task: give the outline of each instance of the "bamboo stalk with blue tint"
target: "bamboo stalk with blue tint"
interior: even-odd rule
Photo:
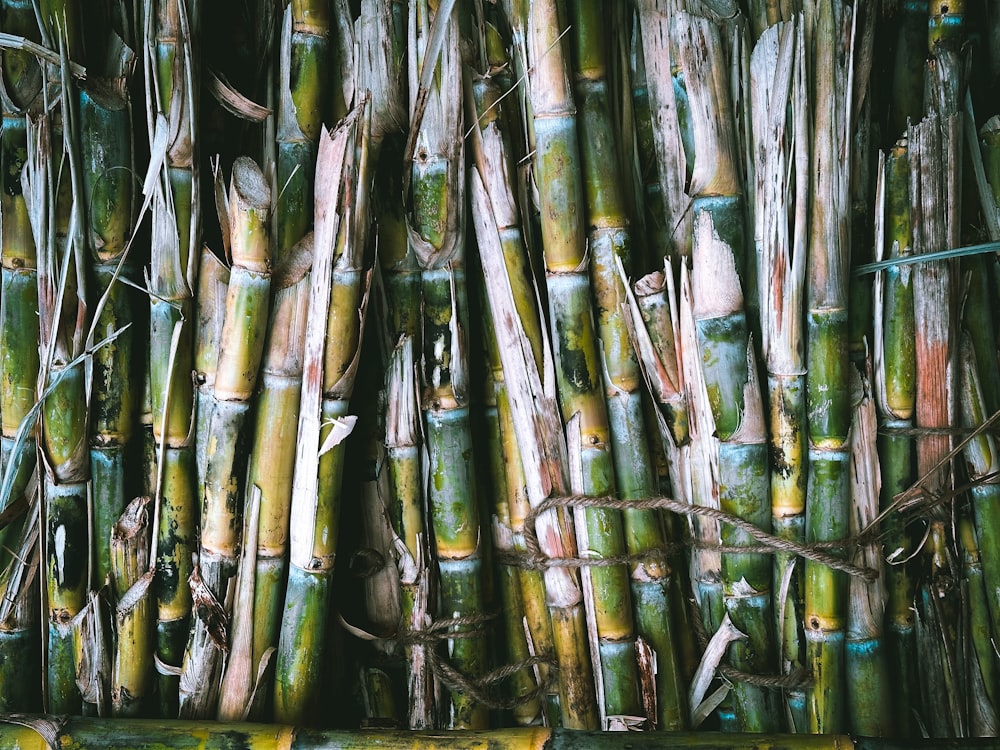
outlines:
[[[607,56],[601,38],[604,4],[598,0],[576,0],[570,4],[570,21],[575,52],[575,85],[579,110],[580,146],[587,213],[589,264],[596,307],[612,453],[619,496],[625,500],[648,498],[656,494],[655,479],[644,422],[638,360],[630,342],[623,305],[626,295],[618,264],[630,271],[632,246],[614,127],[609,113],[610,99],[607,78]],[[684,729],[684,691],[680,684],[668,625],[671,617],[669,603],[670,569],[663,560],[631,565],[630,578],[637,635],[645,640],[657,654],[657,704],[662,713],[648,720],[664,729]],[[623,511],[626,551],[639,556],[666,546],[662,520],[656,511]]]
[[[271,252],[268,224],[271,207],[270,190],[259,167],[246,156],[234,161],[228,201],[232,264],[226,302],[225,322],[221,333],[208,438],[200,524],[201,528],[198,565],[200,576],[211,596],[225,606],[237,565],[237,552],[242,530],[242,498],[239,485],[245,470],[243,453],[244,429],[261,362],[270,302]],[[180,716],[188,718],[204,718],[214,713],[221,670],[221,654],[229,645],[218,642],[209,622],[200,615],[193,621],[180,682]]]
[[[740,275],[745,266],[744,203],[735,162],[735,134],[728,92],[720,78],[724,60],[718,28],[706,20],[683,14],[676,16],[674,29],[687,86],[695,143],[691,190],[697,197],[693,201],[692,281],[693,311],[706,386],[719,443],[719,503],[722,510],[736,514],[766,530],[770,530],[770,479],[767,467],[768,446],[762,403]],[[771,584],[772,561],[767,555],[722,554],[722,578],[725,606],[734,626],[749,637],[732,645],[729,659],[739,669],[761,674],[773,669],[775,650]],[[780,721],[774,693],[745,683],[737,683],[733,694],[737,725],[742,731],[775,731]],[[743,533],[723,525],[721,539],[725,545],[747,545],[751,540]]]
[[[849,585],[849,605],[847,623],[845,664],[851,679],[847,686],[848,723],[852,731],[868,736],[894,737],[894,726],[890,696],[892,689],[884,633],[884,616],[887,596],[881,551],[877,544],[868,543],[855,552],[856,563],[879,572],[879,577],[874,582],[852,576]],[[880,474],[876,442],[877,420],[870,382],[865,377],[855,384],[855,390],[861,393],[856,405],[851,440],[852,507],[850,521],[850,533],[855,536],[867,530],[878,515]]]
[[[802,321],[806,259],[806,225],[808,214],[809,160],[802,18],[797,15],[796,20],[772,25],[762,34],[751,56],[751,76],[758,84],[752,88],[752,114],[756,163],[755,229],[761,309],[762,350],[767,367],[772,525],[775,535],[797,542],[804,542],[807,471],[805,373]],[[773,585],[780,669],[787,673],[803,664],[802,607],[803,581],[801,561],[786,553],[777,553],[774,560]],[[791,689],[784,694],[796,728],[805,727],[804,693]],[[794,184],[787,185],[787,172],[794,173]]]
[[[314,256],[305,344],[289,535],[290,565],[275,665],[274,711],[276,720],[314,721],[322,682],[333,571],[338,537],[345,441],[357,419],[347,413],[358,360],[364,308],[363,261],[366,218],[360,201],[370,188],[364,161],[367,146],[365,112],[356,109],[334,133],[321,134],[316,172]],[[358,203],[348,203],[348,196],[358,196]]]
[[[147,127],[151,154],[163,159],[153,181],[146,187],[152,190],[151,215],[149,374],[153,434],[159,459],[156,501],[160,504],[156,546],[156,588],[158,601],[157,652],[159,714],[165,716],[177,715],[179,676],[188,635],[191,597],[188,581],[196,548],[198,501],[193,421],[195,401],[191,375],[193,364],[194,295],[201,249],[201,197],[196,128],[198,66],[196,38],[200,9],[197,0],[181,2],[161,1],[145,6],[142,16]]]
[[[847,536],[849,512],[849,437],[851,414],[849,390],[847,309],[850,262],[849,193],[850,116],[852,99],[849,89],[854,47],[851,31],[851,8],[840,2],[819,3],[806,14],[807,68],[811,71],[813,152],[810,160],[811,192],[807,267],[806,318],[806,350],[809,471],[806,510],[806,541],[810,543],[838,540]],[[847,575],[815,562],[805,561],[805,613],[806,662],[815,680],[807,695],[807,730],[813,732],[836,732],[846,726],[844,654],[847,611]]]

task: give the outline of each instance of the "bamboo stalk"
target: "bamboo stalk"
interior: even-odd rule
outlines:
[[[150,317],[149,370],[153,433],[158,455],[156,501],[159,505],[155,559],[158,603],[157,655],[159,710],[161,716],[177,715],[179,679],[189,626],[192,599],[188,582],[195,548],[198,507],[193,415],[196,403],[190,377],[193,366],[194,295],[201,248],[201,204],[197,137],[196,132],[199,71],[196,46],[200,12],[199,2],[146,1],[142,10],[145,54],[143,67],[146,89],[146,118],[153,179],[143,186],[148,199],[151,195]]]
[[[693,202],[692,280],[693,312],[706,387],[719,442],[719,507],[770,530],[771,504],[760,501],[770,493],[763,409],[740,275],[745,265],[744,206],[735,159],[735,139],[732,104],[722,76],[726,69],[719,31],[710,21],[679,13],[672,28],[688,90],[694,140],[694,163],[689,191],[696,196]],[[749,637],[731,646],[730,659],[737,668],[757,673],[769,671],[774,661],[774,647],[770,559],[764,555],[722,554],[721,567],[725,606],[734,626]],[[772,693],[747,683],[737,683],[734,693],[737,726],[743,731],[774,731],[778,725],[777,704]],[[747,545],[751,540],[742,533],[723,526],[721,541],[730,546]]]
[[[8,718],[0,727],[0,739],[6,744],[28,750],[48,750],[53,746],[71,745],[84,750],[124,750],[147,743],[153,736],[179,750],[221,750],[234,745],[269,750],[280,747],[293,747],[297,750],[357,750],[374,745],[390,750],[431,750],[443,746],[440,732],[308,730],[286,725],[241,723],[171,722],[148,720],[117,720],[112,722],[80,717],[59,720],[28,715]],[[448,747],[458,750],[566,750],[574,749],[605,750],[621,746],[621,736],[613,733],[583,733],[575,730],[539,728],[511,728],[477,732],[452,733],[447,736]],[[845,735],[753,735],[726,733],[678,733],[671,736],[673,746],[695,750],[753,750],[763,743],[774,750],[895,750],[901,746],[890,740],[849,737]],[[630,744],[638,750],[662,747],[662,736],[637,734],[630,738]],[[916,740],[908,746],[916,750],[944,750],[952,745],[942,740]],[[962,746],[977,750],[992,750],[1000,745],[995,739],[969,740]]]
[[[358,109],[332,134],[321,135],[317,167],[314,259],[303,365],[304,376],[300,404],[289,536],[290,567],[276,658],[274,709],[276,719],[312,719],[322,674],[326,629],[338,535],[345,439],[353,429],[356,419],[347,413],[358,361],[366,295],[362,266],[366,220],[360,198],[369,188],[365,159],[367,130],[364,113]],[[360,153],[361,165],[355,164],[356,150]],[[343,222],[339,213],[347,207]]]
[[[850,260],[849,205],[850,150],[854,48],[852,12],[844,3],[811,3],[806,12],[807,64],[812,72],[813,139],[811,201],[812,213],[808,242],[806,316],[806,347],[809,471],[806,513],[806,541],[813,542],[836,540],[847,536],[849,512],[849,433],[851,421],[848,375],[847,307]],[[844,655],[847,582],[845,574],[807,560],[805,567],[805,621],[806,659],[816,682],[807,696],[808,730],[815,732],[839,731],[846,721]]]
[[[37,255],[22,184],[23,166],[28,156],[27,126],[25,110],[40,93],[42,68],[30,54],[6,49],[3,53],[3,86],[0,90],[3,124],[0,134],[0,167],[5,175],[4,188],[0,196],[0,367],[0,464],[5,472],[16,472],[10,495],[2,500],[4,508],[23,494],[35,465],[36,443],[33,432],[19,446],[15,439],[20,425],[33,405],[39,369],[39,355]],[[30,3],[3,3],[3,31],[38,39],[39,32]],[[5,565],[10,556],[7,548],[14,544],[19,532],[19,524],[13,523],[0,533],[0,559]]]
[[[772,528],[779,537],[804,542],[807,474],[805,368],[802,340],[802,317],[806,259],[806,225],[808,216],[809,160],[802,15],[792,21],[770,26],[761,36],[751,56],[754,151],[759,154],[756,168],[755,225],[762,318],[762,349],[767,366],[769,415]],[[785,674],[803,664],[802,605],[803,576],[799,561],[789,554],[776,554],[772,584],[776,600],[775,614],[780,666]],[[804,695],[794,690],[784,693],[794,726],[805,727]],[[790,171],[794,180],[785,181]]]
[[[220,340],[207,447],[201,516],[201,529],[198,564],[199,575],[206,587],[205,594],[231,612],[229,587],[237,569],[237,547],[240,541],[242,509],[239,479],[244,470],[242,446],[244,427],[262,356],[270,293],[271,251],[267,228],[271,203],[270,191],[258,166],[250,159],[242,156],[234,162],[228,202],[232,264],[226,304],[226,314]],[[214,622],[198,612],[185,653],[180,685],[179,715],[186,718],[203,718],[215,713],[221,670],[221,653],[230,645],[213,630]]]
[[[393,528],[402,546],[397,549],[397,565],[400,576],[400,592],[401,628],[404,633],[422,630],[429,625],[431,612],[429,599],[432,576],[429,560],[421,464],[421,433],[419,425],[419,398],[414,358],[413,340],[407,337],[401,340],[391,354],[386,374],[387,409],[385,435],[388,467],[392,489],[392,501],[389,512]],[[408,727],[412,729],[428,729],[434,725],[434,689],[426,643],[414,642],[405,646],[407,665]]]
[[[510,189],[503,179],[505,162],[501,157],[492,169],[488,165],[503,152],[487,144],[501,133],[487,116],[476,130],[476,168],[470,173],[477,237],[511,410],[520,449],[528,504],[534,509],[552,494],[564,494],[568,487],[566,449],[556,397],[556,379],[551,352],[542,324],[527,253]],[[564,568],[548,568],[542,571],[553,653],[559,668],[559,704],[563,726],[579,729],[595,728],[600,724],[593,682],[593,668],[587,642],[584,607],[579,574]],[[550,557],[573,557],[576,553],[576,541],[570,520],[552,509],[536,518],[535,528],[541,552]],[[538,612],[528,624],[538,654],[546,655],[549,636],[545,618]],[[526,510],[519,504],[510,508],[516,545],[524,545]],[[523,571],[520,579],[526,602],[533,601],[538,579]],[[527,37],[527,15],[514,15],[515,36]]]
[[[915,480],[915,451],[913,437],[888,431],[912,429],[915,404],[915,324],[913,302],[912,269],[908,266],[892,266],[876,276],[874,294],[874,333],[875,399],[884,433],[878,438],[881,470],[881,510],[890,514],[883,520],[886,534],[887,635],[892,673],[899,676],[900,689],[892,694],[895,730],[903,739],[915,734],[914,711],[921,705],[916,675],[917,666],[913,608],[915,585],[910,561],[915,545],[899,513],[892,512],[894,497],[909,488]],[[876,225],[884,238],[880,243],[876,238],[877,258],[901,258],[912,253],[908,150],[907,142],[901,139],[884,158],[881,195],[884,202],[885,221]]]
[[[154,672],[153,655],[155,647],[153,575],[150,563],[151,520],[148,515],[149,498],[141,497],[130,502],[110,535],[110,573],[117,602],[115,608],[115,626],[117,637],[111,676],[111,714],[118,717],[137,717],[143,714],[152,692]]]
[[[85,206],[88,228],[87,242],[91,265],[90,273],[99,302],[91,334],[95,341],[116,334],[114,346],[101,347],[94,359],[90,449],[90,469],[94,494],[94,583],[100,587],[110,575],[110,539],[115,525],[127,502],[125,458],[136,420],[137,397],[133,322],[134,292],[125,282],[136,274],[126,255],[135,224],[131,104],[127,92],[128,77],[134,64],[134,54],[115,33],[108,42],[108,55],[116,68],[105,72],[106,77],[97,77],[80,93],[79,104],[82,131],[102,134],[99,138],[81,137],[81,155]]]
[[[423,304],[423,387],[422,400],[428,457],[428,502],[433,533],[431,550],[439,567],[439,608],[445,619],[483,614],[485,599],[481,527],[474,485],[468,387],[468,352],[464,332],[469,331],[464,252],[464,154],[462,134],[461,61],[459,50],[459,15],[451,3],[435,10],[423,0],[411,6],[409,47],[411,104],[411,142],[415,145],[412,164],[403,164],[410,171],[408,237],[420,267]],[[473,680],[487,671],[488,661],[485,633],[477,631],[452,643],[450,656],[458,671]],[[489,720],[486,707],[459,689],[451,688],[451,709],[444,712],[448,728],[464,729],[484,728]],[[438,29],[444,31],[439,54],[432,44]],[[426,101],[422,121],[415,118],[419,106]],[[434,83],[426,88],[429,72],[435,72]]]
[[[40,548],[40,501],[36,474],[27,487],[28,507],[13,559],[0,576],[0,589],[4,593],[0,605],[0,669],[0,708],[4,713],[41,710],[43,695],[42,638],[39,576]]]
[[[609,112],[610,94],[607,79],[607,55],[601,43],[596,43],[605,8],[603,2],[578,0],[570,4],[575,53],[575,87],[580,110],[580,146],[587,212],[589,265],[597,309],[597,328],[600,340],[611,449],[619,497],[626,500],[647,498],[655,494],[655,476],[644,423],[638,360],[629,340],[625,316],[625,284],[617,268],[620,262],[627,273],[631,265],[632,241],[621,182],[622,172],[614,144],[618,137]],[[647,718],[652,725],[674,730],[683,729],[684,691],[678,684],[673,643],[662,623],[670,621],[669,597],[670,569],[664,562],[651,562],[631,565],[630,578],[636,633],[653,649],[658,663],[656,703],[662,713]],[[650,511],[624,510],[623,515],[626,552],[639,556],[664,547],[665,537],[660,514]],[[641,708],[620,706],[617,713],[642,714]],[[639,674],[640,680],[654,681],[653,675]]]

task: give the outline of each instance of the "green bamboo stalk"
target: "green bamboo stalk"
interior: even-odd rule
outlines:
[[[494,505],[492,516],[493,546],[499,554],[510,556],[515,552],[514,532],[511,523],[511,507],[527,502],[524,492],[524,474],[514,428],[509,395],[506,385],[490,308],[486,304],[483,309],[484,329],[489,370],[485,398],[486,420],[490,438],[488,444]],[[519,663],[531,657],[534,643],[525,624],[525,610],[517,568],[501,560],[497,574],[504,629],[505,655],[508,663]],[[513,718],[517,725],[528,726],[541,722],[543,706],[535,692],[542,677],[539,670],[522,668],[511,679],[510,694],[515,703],[512,709]]]
[[[552,494],[564,494],[568,488],[566,447],[556,397],[556,378],[544,331],[517,210],[506,179],[504,149],[495,142],[503,136],[493,115],[485,116],[474,131],[475,167],[470,173],[477,238],[518,443],[528,506],[535,508]],[[583,597],[578,574],[568,569],[552,567],[543,570],[544,594],[548,617],[533,606],[528,626],[537,655],[553,654],[559,667],[559,701],[561,725],[577,729],[596,728],[600,723],[593,682],[593,667],[588,645]],[[536,518],[535,527],[541,552],[550,557],[573,557],[576,553],[576,542],[570,518],[550,510]],[[527,510],[521,502],[509,507],[516,547],[525,548]],[[523,570],[521,576],[523,601],[533,603],[539,601],[538,578]],[[514,16],[515,36],[526,37],[527,16]]]
[[[311,238],[303,240],[312,223],[316,153],[329,85],[329,59],[330,11],[326,0],[292,3],[286,8],[279,53],[275,222],[275,291],[261,376],[262,385],[250,457],[248,486],[261,488],[261,518],[258,541],[252,664],[260,664],[266,652],[278,645],[287,570],[288,530],[298,416],[310,279],[304,272],[304,258],[311,258]],[[275,434],[282,436],[275,451]],[[280,269],[296,270],[287,276]]]
[[[987,602],[987,594],[974,526],[969,513],[963,513],[958,522],[957,535],[963,559],[963,582],[967,606],[967,621],[966,632],[971,644],[965,658],[966,689],[969,699],[969,724],[970,736],[978,737],[997,736],[998,720],[995,701],[997,680],[997,657],[992,645],[990,614]]]
[[[482,614],[485,600],[481,528],[474,484],[467,374],[469,363],[463,332],[469,330],[464,261],[464,154],[461,128],[462,82],[459,48],[459,15],[451,3],[434,10],[423,0],[411,6],[409,47],[410,65],[412,164],[403,164],[410,171],[408,228],[410,244],[420,266],[423,301],[423,391],[422,399],[428,456],[428,501],[433,532],[432,552],[438,563],[440,580],[439,608],[446,618]],[[450,656],[457,670],[473,679],[487,672],[488,662],[485,634],[480,632],[454,641]],[[488,711],[474,697],[452,687],[450,710],[443,710],[448,728],[481,729],[488,723]],[[427,104],[420,121],[413,117],[423,102]],[[439,53],[433,42],[436,33],[442,33]]]
[[[854,41],[851,32],[851,9],[840,2],[815,4],[806,11],[807,64],[812,74],[813,153],[810,165],[812,214],[809,230],[807,269],[806,353],[809,467],[806,519],[806,542],[833,541],[847,536],[849,512],[849,434],[851,419],[848,376],[847,305],[850,261],[849,198],[851,115],[852,98],[848,84],[852,79]],[[847,582],[845,574],[809,560],[805,565],[805,613],[806,660],[816,681],[807,695],[808,729],[813,732],[839,731],[846,721],[844,660]]]
[[[511,179],[517,168],[510,160],[512,152],[510,137],[514,117],[501,95],[513,84],[504,76],[488,75],[465,83],[467,117],[478,124],[471,142],[478,168],[488,175],[495,171],[497,178],[488,183],[490,211],[480,202],[472,200],[473,218],[493,224],[499,233],[509,280],[516,286],[515,303],[530,339],[531,355],[537,362],[543,345],[541,323],[538,316],[537,291],[532,278]],[[490,396],[495,404],[498,432],[497,456],[503,463],[498,468],[496,483],[504,492],[498,493],[493,520],[493,537],[496,548],[504,554],[525,553],[525,520],[530,512],[526,474],[503,363],[493,321],[493,310],[488,303],[484,308],[487,351],[494,389]],[[548,612],[543,574],[540,570],[504,565],[500,573],[501,590],[513,604],[504,607],[509,662],[518,662],[531,656],[551,661],[555,659],[551,619]],[[560,722],[559,686],[548,662],[518,673],[515,694],[525,695],[544,685],[546,689],[542,704],[535,699],[514,707],[516,721],[526,725],[542,720]],[[502,49],[496,59],[491,59],[490,70],[502,67],[507,58]],[[490,37],[481,45],[488,48],[490,40],[499,45],[499,41]],[[489,301],[489,294],[484,285],[483,299]]]
[[[40,710],[42,705],[42,641],[39,575],[40,548],[39,541],[40,522],[39,515],[40,505],[35,476],[26,489],[28,500],[25,522],[22,526],[12,560],[0,574],[0,588],[3,592],[0,608],[0,708],[5,713]]]
[[[804,280],[806,264],[806,226],[808,218],[809,161],[802,16],[796,16],[794,21],[771,25],[761,36],[751,56],[752,113],[757,182],[755,201],[755,240],[757,244],[759,296],[762,301],[762,349],[767,366],[769,415],[772,527],[776,535],[794,541],[804,542],[807,471],[805,379],[804,351],[801,345]],[[775,615],[779,663],[785,674],[803,665],[802,604],[803,571],[796,557],[780,553],[775,556],[772,585],[776,600]],[[795,728],[805,727],[804,695],[796,689],[784,692]],[[786,174],[793,171],[794,183],[790,186],[786,181]]]
[[[610,96],[606,74],[607,56],[600,39],[605,5],[598,0],[578,0],[570,4],[575,54],[575,87],[580,110],[580,140],[586,202],[591,281],[597,305],[597,328],[600,336],[611,448],[619,497],[625,500],[648,498],[655,494],[655,474],[649,453],[642,406],[641,376],[635,350],[630,345],[623,304],[627,293],[617,265],[621,263],[627,273],[631,265],[632,244],[616,144],[617,136],[610,115]],[[650,562],[631,566],[631,587],[637,635],[653,649],[659,663],[656,702],[662,713],[648,721],[671,730],[683,729],[684,693],[678,684],[673,643],[662,623],[670,621],[669,597],[670,569],[664,562]],[[644,554],[666,546],[662,520],[657,512],[628,510],[623,513],[626,549],[629,554]],[[653,682],[653,675],[639,675]]]
[[[897,33],[892,78],[889,126],[889,136],[894,139],[904,135],[910,121],[917,121],[923,113],[923,86],[925,53],[927,48],[928,12],[928,0],[911,0],[902,4],[897,10]]]
[[[211,597],[229,613],[229,587],[236,572],[242,513],[240,479],[243,473],[243,434],[263,351],[270,293],[271,253],[268,225],[271,202],[270,190],[259,167],[246,156],[234,161],[228,200],[229,247],[232,257],[224,323],[220,337],[211,416],[209,420],[201,515],[198,573],[206,588],[205,594],[210,600],[205,612],[215,610]],[[215,622],[198,611],[185,654],[179,689],[179,712],[183,718],[205,718],[215,712],[221,671],[221,654],[229,645],[214,632]]]
[[[919,707],[913,605],[915,586],[911,570],[914,544],[900,514],[892,511],[895,496],[907,490],[916,480],[914,442],[910,436],[890,431],[912,429],[915,404],[915,327],[911,266],[892,266],[876,276],[874,284],[874,329],[875,397],[883,432],[878,439],[881,470],[881,511],[889,513],[883,521],[886,534],[887,637],[891,672],[899,677],[899,689],[892,692],[895,731],[902,739],[915,735],[914,713]],[[900,140],[884,158],[880,209],[884,201],[884,222],[880,224],[883,241],[876,241],[878,259],[906,257],[912,253],[908,150],[906,140]]]
[[[84,369],[79,358],[83,352],[87,311],[83,253],[83,204],[75,130],[77,125],[72,106],[61,109],[61,131],[56,131],[52,115],[46,112],[30,122],[28,136],[30,159],[25,168],[26,199],[38,256],[38,274],[41,368],[38,377],[38,389],[49,393],[42,403],[39,447],[45,462],[42,493],[45,516],[46,597],[49,614],[47,665],[47,710],[69,713],[80,709],[80,692],[76,686],[78,648],[73,621],[86,607],[89,578],[87,422],[88,418]],[[65,68],[60,79],[55,80],[66,102],[72,94]]]
[[[230,267],[217,254],[207,247],[203,247],[200,256],[194,303],[196,317],[193,334],[194,340],[193,362],[197,384],[195,399],[194,449],[197,463],[197,487],[204,487],[206,476],[208,441],[210,434],[209,424],[212,416],[216,374],[220,350],[220,342],[225,319],[230,273]],[[217,190],[224,190],[221,175],[217,175]],[[229,241],[227,234],[224,243],[228,248]]]
[[[151,520],[148,515],[149,497],[140,497],[129,503],[110,535],[110,575],[116,600],[114,617],[117,640],[112,667],[111,684],[111,714],[117,717],[137,717],[142,715],[152,693],[154,672],[153,655],[155,648],[153,570],[150,564],[150,544]]]
[[[1000,665],[995,653],[983,647],[997,634],[1000,617],[1000,598],[995,587],[1000,563],[996,547],[1000,525],[1000,487],[995,476],[1000,467],[1000,455],[994,435],[981,434],[972,438],[963,450],[967,470],[971,481],[972,519],[965,518],[961,527],[961,541],[967,558],[965,562],[971,597],[970,614],[977,663],[970,672],[980,671],[983,678],[983,690],[971,693],[974,702],[992,708],[995,717],[998,697],[996,675]],[[959,411],[962,427],[974,428],[981,425],[995,412],[989,412],[982,386],[985,377],[995,376],[995,368],[990,367],[988,362],[980,365],[970,338],[963,330],[959,363]],[[977,588],[982,590],[982,611],[971,608],[979,599]]]
[[[615,491],[615,478],[607,408],[602,393],[596,324],[591,311],[591,284],[586,270],[585,197],[577,134],[577,123],[560,36],[565,25],[554,2],[532,3],[528,28],[529,58],[535,70],[530,78],[536,145],[534,165],[542,223],[542,234],[551,330],[556,363],[557,384],[563,421],[577,420],[578,432],[568,436],[569,455],[579,455],[579,472],[570,485],[574,492],[598,496]],[[597,639],[593,643],[599,709],[604,727],[612,717],[643,716],[635,649],[635,624],[632,612],[627,568],[621,564],[584,570],[585,587],[593,605],[588,621]],[[599,558],[619,557],[626,553],[622,513],[616,510],[587,508],[575,514],[580,547]]]
[[[181,750],[222,750],[234,745],[271,750],[287,746],[297,750],[359,750],[376,744],[386,750],[431,750],[441,745],[441,733],[376,730],[309,730],[291,726],[244,723],[171,722],[140,720],[105,721],[78,717],[58,721],[31,715],[9,719],[0,726],[0,738],[5,744],[27,750],[47,750],[51,747],[70,745],[83,750],[123,750],[149,743],[151,738]],[[582,733],[577,730],[537,728],[510,728],[448,735],[448,745],[456,750],[568,750],[575,748],[590,750],[610,750],[621,746],[622,738],[614,733]],[[670,738],[675,747],[691,750],[754,750],[763,744],[774,750],[901,750],[902,746],[893,741],[874,738],[854,738],[843,735],[754,735],[723,733],[679,733]],[[630,745],[638,750],[650,750],[662,746],[662,737],[655,734],[635,734],[629,738]],[[906,746],[915,750],[945,750],[954,744],[938,740],[918,740]],[[963,746],[975,750],[993,750],[1000,745],[995,739],[971,740]]]
[[[0,133],[0,167],[4,175],[3,191],[0,195],[0,358],[0,468],[16,472],[16,479],[3,503],[3,508],[22,495],[35,465],[36,443],[33,433],[17,447],[15,439],[19,426],[33,405],[39,368],[39,355],[37,258],[30,220],[22,189],[22,168],[28,156],[25,109],[40,92],[42,68],[30,54],[6,49],[3,53],[3,85],[0,95],[3,123]],[[2,6],[2,31],[37,40],[39,34],[31,3],[7,1]],[[10,557],[9,548],[16,543],[20,527],[16,521],[0,532],[0,563],[5,566]]]
[[[200,3],[163,1],[143,6],[146,119],[154,178],[144,189],[152,194],[151,215],[149,376],[153,433],[158,453],[156,500],[159,506],[155,557],[158,606],[157,655],[159,710],[161,716],[177,715],[179,678],[189,627],[191,596],[188,582],[196,543],[197,505],[193,418],[195,402],[190,375],[193,368],[194,294],[199,263],[201,235],[200,191],[196,130],[199,73],[196,48]]]
[[[695,194],[692,263],[693,311],[706,386],[719,443],[719,505],[725,511],[734,513],[762,528],[770,530],[771,505],[760,500],[769,496],[766,430],[739,269],[744,268],[746,252],[743,239],[744,203],[736,170],[732,108],[721,75],[725,69],[719,31],[708,20],[682,14],[676,17],[673,29],[687,83],[694,137],[695,158],[690,191]],[[722,554],[722,572],[725,606],[734,626],[749,637],[732,645],[730,657],[735,667],[760,674],[774,668],[774,647],[770,558],[764,555]],[[745,683],[737,683],[734,693],[737,726],[743,731],[775,731],[779,721],[773,693]],[[723,526],[722,544],[740,546],[752,542],[745,534]]]
[[[100,340],[118,332],[114,345],[100,348],[94,359],[90,449],[90,468],[93,490],[95,556],[94,583],[100,587],[110,575],[110,540],[113,529],[127,502],[125,458],[136,420],[137,397],[134,334],[131,326],[135,293],[124,281],[135,277],[134,266],[125,255],[135,224],[131,104],[128,99],[127,85],[135,54],[114,34],[108,43],[108,54],[117,69],[106,71],[107,78],[97,77],[80,92],[79,107],[82,129],[99,136],[81,138],[82,171],[92,281],[97,299],[101,299],[92,330],[93,339]]]
[[[363,202],[352,203],[343,223],[340,216],[347,195],[365,196],[369,187],[364,157],[367,132],[363,112],[358,110],[332,134],[321,135],[316,176],[315,248],[305,348],[289,535],[290,566],[276,660],[274,711],[277,720],[312,718],[321,682],[326,629],[339,524],[341,479],[344,457],[344,441],[351,432],[357,419],[347,413],[359,355],[364,306],[362,259],[365,238]],[[355,150],[361,154],[361,165],[355,165]]]

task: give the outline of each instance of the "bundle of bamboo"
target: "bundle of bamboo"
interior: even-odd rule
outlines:
[[[785,747],[851,747],[839,732],[886,737],[985,738],[1000,731],[1000,465],[995,428],[1000,419],[1000,107],[999,16],[989,3],[822,0],[408,0],[255,0],[234,16],[194,0],[0,1],[0,469],[0,711],[122,717],[118,731],[96,721],[17,720],[54,742],[114,748],[156,730],[181,747],[193,732],[223,744],[202,720],[282,722],[274,727],[226,723],[227,742],[266,743],[265,735],[315,748],[373,741],[323,732],[356,725],[497,731],[455,735],[455,746],[556,747],[611,741],[563,730],[691,730],[825,735],[773,741]],[[0,726],[0,743],[39,744],[31,729]],[[679,733],[680,746],[717,747],[721,738]],[[130,724],[133,718],[198,719],[199,723]],[[384,733],[381,744],[425,742]]]

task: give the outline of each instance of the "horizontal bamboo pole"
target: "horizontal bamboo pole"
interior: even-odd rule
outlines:
[[[312,730],[300,729],[289,725],[125,719],[109,720],[76,717],[64,719],[39,715],[0,714],[0,746],[31,750],[49,750],[71,747],[75,750],[125,750],[133,747],[213,750],[244,748],[251,750],[359,750],[366,747],[382,750],[605,750],[626,747],[636,750],[651,750],[668,747],[701,750],[868,750],[943,750],[960,747],[984,750],[1000,748],[1000,738],[953,740],[907,740],[903,742],[871,738],[854,738],[843,735],[757,735],[722,733],[629,733],[627,739],[620,733],[581,732],[567,729],[515,728],[484,731],[441,732]]]

